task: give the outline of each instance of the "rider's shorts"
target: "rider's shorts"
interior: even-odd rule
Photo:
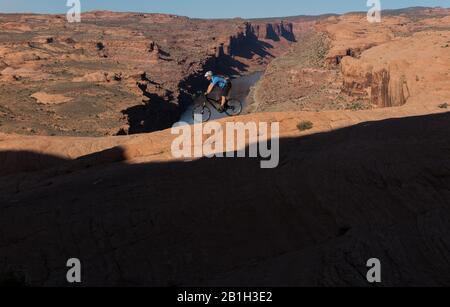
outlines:
[[[222,89],[221,87],[219,90],[219,97],[224,97],[222,96],[228,97],[230,93],[232,86],[231,82],[227,82],[227,85]]]

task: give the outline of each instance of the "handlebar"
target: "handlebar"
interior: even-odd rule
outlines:
[[[193,94],[184,89],[180,89],[181,92],[183,92],[188,95],[194,100],[195,100],[200,97],[204,97],[206,98],[204,103],[206,103],[206,100],[209,100],[208,95],[204,94],[206,93],[202,91],[197,91]]]

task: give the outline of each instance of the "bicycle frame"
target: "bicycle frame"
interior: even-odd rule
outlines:
[[[211,105],[212,109],[213,109],[220,113],[225,113],[229,116],[234,116],[239,115],[242,111],[242,102],[236,99],[230,99],[231,105],[227,106],[226,110],[220,110],[220,101],[210,97],[207,95],[203,94],[201,95],[195,96],[194,101],[203,96],[202,102],[194,105],[193,114],[194,120],[195,118],[196,111],[201,112],[202,116],[207,108],[208,112],[208,119],[204,121],[208,121],[211,116],[211,108],[207,104]]]
[[[210,105],[217,111],[219,111],[219,108],[215,105],[218,104],[219,104],[219,100],[214,99],[206,95],[203,95],[205,99],[203,103],[205,106],[208,101]]]

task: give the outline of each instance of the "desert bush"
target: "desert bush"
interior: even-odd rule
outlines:
[[[309,130],[313,128],[313,123],[310,121],[301,121],[297,126],[297,127],[300,131],[304,131]]]
[[[346,106],[347,111],[348,110],[350,110],[354,111],[367,109],[367,107],[363,104],[365,103],[359,102],[352,102],[352,103]]]

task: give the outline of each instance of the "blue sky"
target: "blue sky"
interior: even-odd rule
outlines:
[[[81,0],[82,11],[99,10],[169,13],[192,17],[211,18],[234,17],[267,17],[301,15],[313,15],[327,13],[342,13],[350,11],[366,11],[366,0],[311,0],[305,1],[299,0],[179,0]],[[52,13],[64,13],[68,10],[65,5],[67,0],[0,0],[0,12],[8,13],[19,12]],[[429,0],[425,1],[411,0],[381,0],[382,8],[387,9],[417,6],[437,6],[450,7],[450,0]]]

